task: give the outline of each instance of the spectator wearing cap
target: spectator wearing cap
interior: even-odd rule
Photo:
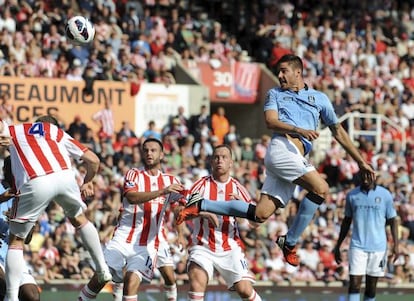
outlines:
[[[72,81],[83,81],[83,70],[81,61],[77,58],[75,58],[72,62],[72,63],[66,75],[66,79]]]

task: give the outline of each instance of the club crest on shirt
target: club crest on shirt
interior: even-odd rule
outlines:
[[[313,95],[309,95],[308,98],[308,102],[314,104],[315,102],[315,97]]]
[[[125,184],[126,187],[129,188],[135,187],[135,182],[131,181],[127,181]]]
[[[381,198],[380,197],[376,197],[374,201],[376,202],[374,203],[378,203],[376,204],[381,203]]]

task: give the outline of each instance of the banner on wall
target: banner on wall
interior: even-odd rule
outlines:
[[[243,103],[253,103],[257,101],[257,94],[260,76],[260,68],[258,64],[254,63],[242,62],[223,63],[214,69],[210,63],[198,62],[198,63],[186,66],[187,70],[198,80],[205,85],[209,87],[210,93],[210,98],[212,102]]]
[[[136,134],[140,136],[148,127],[149,121],[154,121],[158,130],[162,130],[163,127],[166,126],[171,117],[177,115],[180,105],[184,108],[185,115],[188,116],[189,110],[189,87],[186,85],[169,85],[145,83],[141,85],[139,92],[136,96],[135,117],[136,115],[135,124]]]
[[[64,79],[28,78],[0,77],[0,94],[7,93],[11,98],[12,103],[14,107],[14,123],[32,122],[35,117],[42,115],[49,114],[56,116],[68,126],[73,121],[75,116],[80,116],[83,122],[97,132],[99,127],[91,118],[94,113],[102,109],[106,99],[112,100],[112,109],[114,114],[115,124],[115,130],[119,131],[123,121],[129,121],[131,125],[135,124],[135,104],[134,99],[130,94],[130,83],[111,81],[95,81],[93,89],[94,93],[88,96],[83,93],[84,81],[69,81]]]

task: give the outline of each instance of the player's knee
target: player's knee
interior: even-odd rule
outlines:
[[[262,194],[259,202],[257,206],[251,205],[249,206],[249,210],[248,215],[250,215],[255,218],[251,220],[248,216],[248,219],[258,223],[262,223],[266,221],[269,217],[273,215],[278,208],[284,207],[284,205],[281,201],[280,199],[270,196],[271,195]]]
[[[20,288],[19,295],[19,300],[24,301],[39,301],[40,299],[40,295],[37,286],[33,285],[24,285],[24,286]]]
[[[234,285],[234,288],[237,292],[239,296],[243,299],[245,299],[250,298],[254,291],[254,290],[250,282],[246,281],[240,281]]]

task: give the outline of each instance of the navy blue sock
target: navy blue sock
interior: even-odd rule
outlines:
[[[246,202],[241,200],[219,201],[214,201],[205,199],[201,202],[200,209],[201,211],[205,211],[213,213],[220,215],[225,215],[244,218],[254,221],[256,220],[255,215],[255,210],[256,206],[251,204],[246,203]]]
[[[319,207],[319,204],[317,204],[305,197],[300,203],[297,215],[296,215],[292,225],[289,229],[287,233],[286,240],[286,244],[289,246],[295,246],[297,243],[300,237],[306,228],[311,222],[316,211]]]

